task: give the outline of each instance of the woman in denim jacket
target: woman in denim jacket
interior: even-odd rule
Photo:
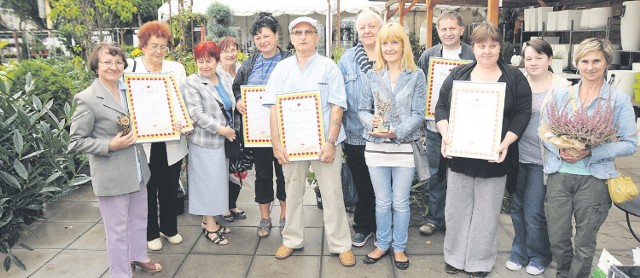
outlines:
[[[365,10],[356,17],[356,26],[360,43],[345,52],[338,63],[340,69],[344,78],[348,105],[349,109],[344,112],[342,121],[347,137],[343,144],[346,157],[346,162],[352,174],[356,187],[359,200],[355,206],[353,224],[354,233],[352,237],[352,246],[363,247],[376,231],[375,208],[375,199],[374,192],[364,155],[366,141],[363,137],[363,127],[359,120],[357,107],[361,97],[361,89],[364,83],[369,83],[366,74],[372,71],[372,67],[375,60],[375,47],[377,35],[383,23],[382,18],[372,10]]]
[[[583,40],[576,50],[575,61],[581,76],[580,82],[566,90],[558,91],[547,106],[548,110],[553,101],[560,107],[566,107],[569,113],[574,113],[573,102],[582,109],[587,109],[589,115],[593,114],[602,101],[611,102],[613,110],[613,123],[616,129],[616,138],[614,142],[605,143],[582,150],[559,149],[550,143],[543,141],[545,149],[543,153],[544,172],[548,174],[545,208],[552,257],[557,261],[557,277],[588,277],[591,270],[591,266],[596,244],[597,232],[607,217],[611,202],[606,183],[607,179],[620,176],[614,164],[614,158],[631,155],[637,150],[637,140],[635,116],[629,96],[611,87],[604,77],[607,69],[613,58],[613,49],[610,41],[594,38]],[[548,111],[542,114],[542,125],[549,122]],[[572,241],[572,215],[575,220],[575,240]]]
[[[405,253],[410,216],[409,199],[410,190],[415,173],[415,165],[411,143],[421,137],[419,129],[422,125],[426,107],[426,79],[424,73],[414,63],[413,56],[408,38],[402,26],[396,23],[387,23],[380,30],[376,43],[377,58],[373,70],[367,74],[370,83],[363,84],[362,95],[358,108],[360,120],[365,130],[364,138],[368,141],[365,148],[365,159],[368,167],[376,198],[376,248],[365,256],[364,264],[374,263],[389,252],[389,248],[393,247],[396,268],[403,270],[409,267],[409,261]],[[371,130],[385,126],[389,128],[388,132]],[[394,223],[392,228],[392,218]]]

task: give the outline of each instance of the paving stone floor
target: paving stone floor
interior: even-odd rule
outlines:
[[[227,224],[234,230],[228,237],[231,244],[227,246],[217,246],[203,238],[200,226],[200,217],[186,213],[179,216],[179,231],[185,241],[177,246],[164,241],[163,250],[149,253],[151,258],[162,263],[164,268],[162,272],[152,275],[136,270],[135,277],[292,277],[456,277],[467,277],[463,274],[449,275],[443,271],[443,243],[444,235],[441,231],[429,237],[420,235],[417,230],[418,221],[412,221],[406,251],[412,263],[409,269],[401,271],[394,267],[390,256],[373,265],[364,265],[361,260],[373,247],[373,240],[361,248],[354,248],[358,265],[349,268],[341,267],[337,256],[329,253],[324,234],[322,219],[322,211],[315,206],[315,194],[309,186],[304,197],[306,226],[304,251],[295,252],[292,257],[282,261],[274,258],[275,249],[282,243],[278,228],[274,228],[270,237],[260,239],[255,235],[259,219],[259,210],[253,200],[254,194],[252,188],[246,187],[242,189],[237,205],[247,213],[247,219]],[[13,265],[8,274],[0,270],[0,277],[79,277],[83,278],[109,277],[103,226],[96,199],[90,186],[85,185],[60,200],[47,205],[45,215],[49,220],[33,225],[32,234],[26,236],[22,242],[32,247],[34,251],[17,248],[13,252],[20,257],[28,268],[24,272]],[[614,205],[610,211],[609,216],[599,232],[597,250],[594,260],[594,267],[602,248],[606,248],[624,264],[631,264],[631,248],[639,246],[628,230],[624,213]],[[525,271],[511,272],[503,266],[508,257],[513,236],[513,228],[509,214],[502,214],[500,220],[497,262],[490,277],[530,277]],[[617,159],[617,165],[640,185],[640,151],[633,156]],[[555,277],[554,263],[540,277]],[[640,219],[631,216],[634,229],[640,232]],[[272,214],[272,219],[278,219],[279,207],[275,204]]]

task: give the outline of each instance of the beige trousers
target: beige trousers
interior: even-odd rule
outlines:
[[[342,147],[340,143],[336,148],[335,161],[331,164],[320,162],[319,160],[309,161],[299,161],[293,162],[283,165],[283,170],[285,178],[286,196],[286,223],[282,235],[284,245],[291,248],[301,248],[304,244],[304,234],[305,230],[303,200],[303,196],[305,192],[306,180],[310,165],[316,176],[322,196],[323,206],[323,216],[325,232],[327,239],[330,253],[340,253],[345,252],[351,249],[351,240],[347,217],[343,200],[343,196],[341,182],[341,167]]]

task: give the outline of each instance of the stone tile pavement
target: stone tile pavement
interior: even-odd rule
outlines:
[[[179,230],[185,241],[177,246],[164,241],[163,250],[148,253],[152,259],[161,262],[164,267],[162,272],[152,275],[136,270],[134,277],[300,277],[467,277],[463,274],[447,275],[443,268],[443,244],[444,234],[440,232],[428,237],[420,235],[417,231],[418,221],[412,221],[407,251],[411,264],[409,269],[401,271],[394,266],[390,255],[372,266],[363,264],[362,259],[373,247],[372,240],[363,248],[354,248],[357,260],[357,266],[347,268],[340,266],[337,255],[329,254],[322,222],[322,211],[315,207],[315,194],[309,186],[304,198],[306,221],[305,248],[284,261],[275,259],[274,254],[281,241],[278,228],[274,228],[270,237],[260,239],[255,235],[259,219],[259,210],[253,199],[254,195],[251,188],[245,187],[241,192],[238,204],[248,215],[247,219],[228,224],[234,230],[228,237],[231,243],[227,246],[217,246],[204,239],[201,232],[200,223],[201,218],[187,213],[179,216]],[[84,278],[99,277],[109,277],[104,232],[97,201],[89,185],[81,187],[62,199],[47,205],[45,215],[49,220],[33,225],[32,234],[27,235],[22,242],[33,248],[33,252],[18,248],[13,250],[25,263],[27,270],[23,271],[14,266],[6,273],[0,269],[0,277],[80,277]],[[609,216],[599,233],[595,264],[602,248],[606,248],[624,264],[631,264],[631,249],[640,245],[632,236],[627,227],[624,213],[614,206],[610,211]],[[503,266],[508,258],[513,234],[513,228],[509,214],[502,214],[500,221],[497,264],[489,277],[530,277],[524,270],[512,273]],[[640,185],[640,151],[633,156],[617,159],[617,165]],[[541,277],[555,277],[555,271],[553,263]],[[631,216],[632,224],[636,231],[640,231],[640,219]],[[272,219],[278,219],[279,207],[275,205],[272,214]]]

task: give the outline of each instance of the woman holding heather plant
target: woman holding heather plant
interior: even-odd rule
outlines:
[[[599,229],[607,217],[611,202],[605,180],[620,175],[614,164],[615,157],[628,156],[636,152],[637,140],[634,112],[629,97],[613,88],[604,79],[605,73],[613,57],[613,49],[610,41],[594,38],[583,40],[576,50],[575,59],[581,78],[579,83],[566,89],[556,92],[543,112],[540,134],[545,148],[543,154],[544,172],[548,174],[545,209],[552,254],[557,263],[557,277],[588,277],[596,245],[596,237]],[[572,215],[575,219],[575,251],[572,247]]]

